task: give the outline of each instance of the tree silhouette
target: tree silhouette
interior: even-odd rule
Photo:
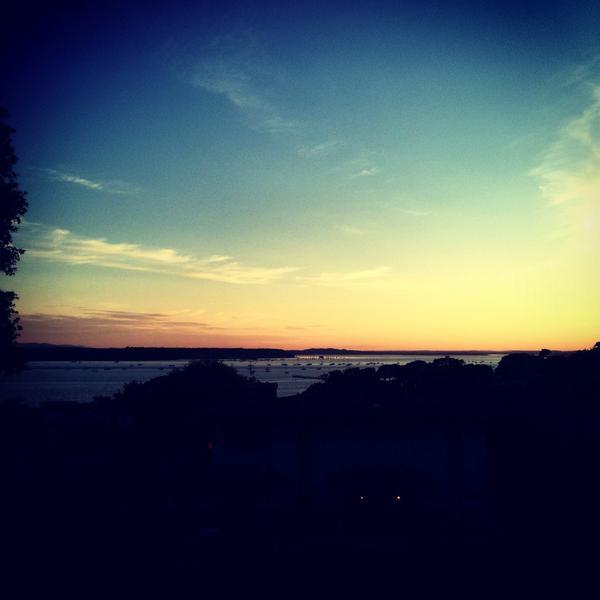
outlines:
[[[25,193],[19,187],[14,169],[17,159],[12,142],[13,129],[6,123],[7,113],[5,109],[0,108],[0,271],[8,276],[12,276],[16,271],[17,264],[24,250],[14,245],[12,235],[17,229],[28,207]],[[0,373],[12,373],[21,370],[23,364],[15,345],[20,329],[18,314],[14,304],[17,296],[14,292],[0,290]]]
[[[17,296],[14,292],[0,290],[0,373],[12,373],[19,372],[23,366],[23,360],[15,346],[16,339],[21,328],[18,315],[14,303]]]

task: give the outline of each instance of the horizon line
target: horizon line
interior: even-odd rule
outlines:
[[[553,352],[573,352],[592,348],[582,347],[563,349],[554,349],[543,346],[539,348],[505,348],[499,349],[489,348],[483,349],[477,348],[455,349],[414,348],[394,349],[375,349],[348,347],[330,347],[285,348],[270,346],[258,346],[254,347],[236,346],[144,346],[137,345],[117,346],[93,346],[40,342],[25,342],[16,344],[22,348],[31,347],[43,347],[100,350],[131,350],[135,349],[152,350],[212,350],[279,351],[297,354],[308,353],[314,354],[317,350],[322,354],[337,352],[348,352],[374,354],[491,354],[526,353],[539,352],[544,349],[548,349]]]

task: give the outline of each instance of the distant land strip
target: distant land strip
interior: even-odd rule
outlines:
[[[496,353],[505,354],[513,351],[509,350],[354,350],[331,348],[313,348],[297,350],[289,350],[266,348],[198,348],[154,347],[99,348],[79,346],[67,346],[47,344],[19,344],[26,360],[35,361],[101,361],[190,360],[200,360],[204,359],[225,360],[241,359],[239,360],[292,358],[300,356],[322,357],[335,355],[343,356],[378,355],[483,355]],[[523,350],[517,352],[529,352]]]

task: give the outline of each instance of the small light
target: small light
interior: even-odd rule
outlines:
[[[361,503],[366,503],[368,502],[368,498],[365,496],[360,496],[359,500],[360,500]]]
[[[396,502],[400,502],[401,500],[401,496],[397,495],[394,498],[394,499]]]

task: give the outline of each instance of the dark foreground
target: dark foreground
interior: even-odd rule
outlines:
[[[275,386],[246,378],[220,363],[202,362],[142,384],[131,384],[111,398],[98,398],[92,404],[54,403],[35,408],[5,398],[0,408],[1,544],[5,586],[11,580],[25,596],[35,587],[78,586],[83,597],[102,589],[137,596],[143,588],[165,586],[165,596],[176,596],[183,590],[201,592],[259,585],[287,593],[307,587],[307,594],[326,593],[324,576],[334,586],[328,595],[338,596],[344,586],[363,579],[372,595],[380,584],[398,596],[414,585],[422,589],[467,583],[487,595],[506,586],[525,593],[525,575],[535,597],[542,586],[566,583],[571,591],[595,570],[600,499],[598,479],[600,396],[600,346],[568,355],[509,354],[496,369],[449,359],[330,373],[326,381],[293,398],[277,398]]]

